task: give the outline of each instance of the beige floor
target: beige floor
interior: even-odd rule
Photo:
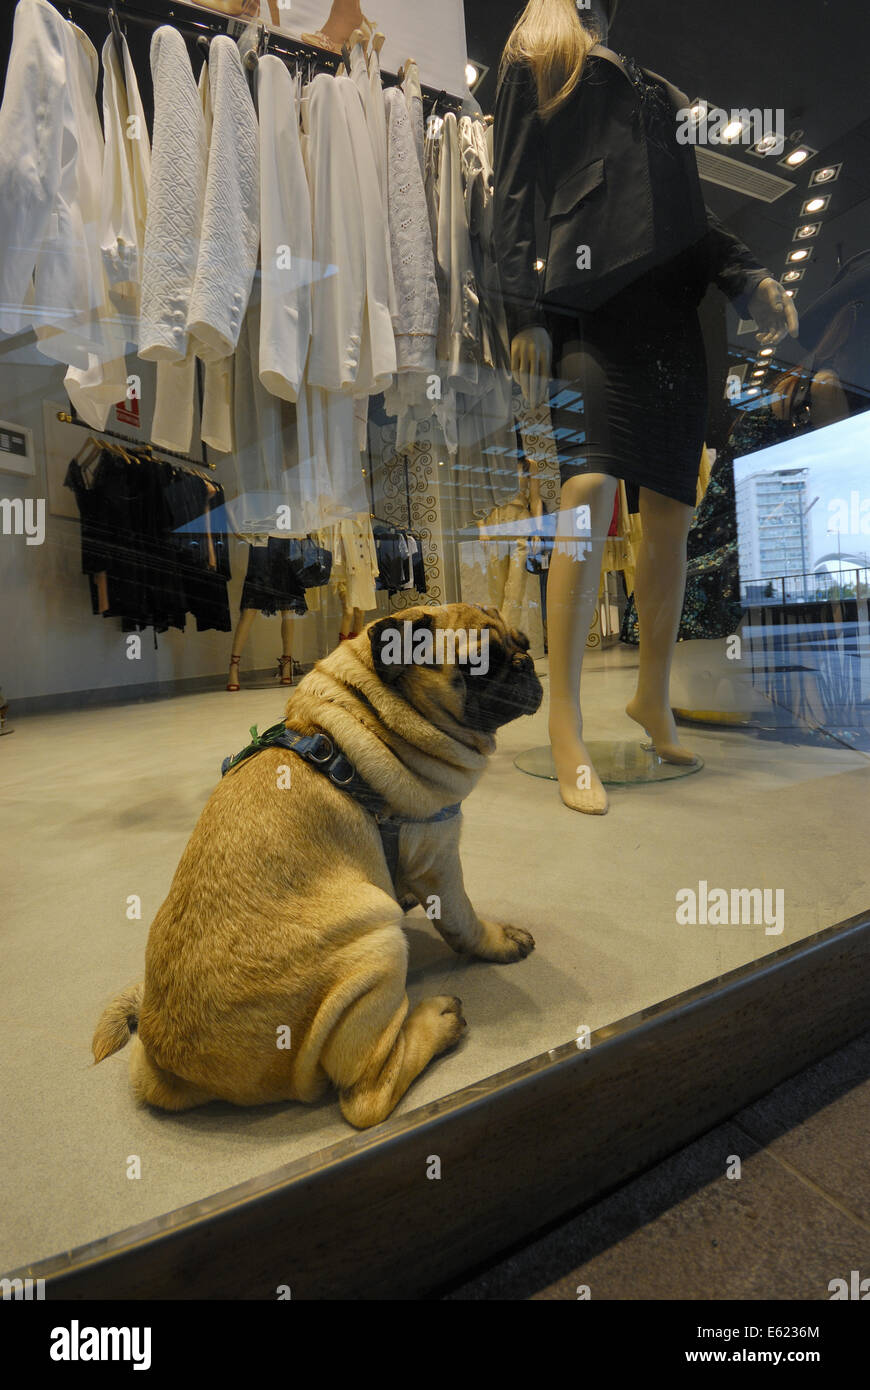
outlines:
[[[283,698],[277,689],[200,695],[153,703],[19,719],[13,736],[0,740],[6,908],[3,918],[4,1123],[0,1149],[4,1196],[0,1269],[8,1269],[107,1235],[272,1170],[351,1134],[332,1099],[310,1109],[291,1105],[244,1111],[217,1105],[176,1117],[139,1110],[129,1094],[125,1053],[92,1069],[88,1044],[104,1000],[141,974],[148,924],[164,895],[189,832],[216,778],[221,757],[245,745],[250,724],[264,727],[280,718]],[[562,808],[551,783],[528,778],[512,766],[517,752],[546,740],[543,711],[504,730],[490,770],[465,807],[464,859],[467,888],[481,913],[531,928],[538,948],[527,961],[509,968],[457,961],[419,913],[409,918],[411,1000],[446,991],[461,996],[470,1031],[458,1051],[436,1062],[405,1097],[399,1115],[571,1039],[580,1025],[600,1027],[867,908],[866,836],[870,759],[851,751],[763,740],[743,731],[698,730],[686,735],[707,761],[704,772],[679,782],[615,791],[607,818],[583,818]],[[714,887],[785,889],[785,931],[769,937],[762,927],[677,926],[675,893],[704,879]],[[589,737],[631,739],[636,729],[621,712],[631,688],[635,653],[619,648],[590,660],[584,699]],[[142,921],[126,920],[127,898],[142,896]],[[131,1154],[141,1158],[141,1179],[126,1176]]]

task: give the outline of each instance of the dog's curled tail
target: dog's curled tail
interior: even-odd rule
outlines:
[[[144,991],[144,983],[140,982],[123,990],[105,1009],[97,1025],[91,1046],[96,1064],[123,1048],[127,1043],[138,1022]]]

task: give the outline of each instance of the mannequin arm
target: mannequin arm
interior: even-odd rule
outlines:
[[[528,327],[520,330],[513,338],[511,344],[511,366],[514,378],[521,390],[524,402],[531,410],[535,410],[548,399],[549,385],[552,361],[552,343],[548,331],[541,327]]]
[[[743,317],[747,316],[751,298],[762,281],[771,277],[769,271],[759,263],[750,250],[736,235],[726,228],[711,211],[707,208],[708,231],[706,240],[708,279],[716,284],[734,304]]]
[[[541,139],[536,87],[530,68],[524,64],[516,64],[507,71],[496,93],[494,124],[494,244],[509,331],[512,338],[522,329],[542,323],[539,301],[539,275],[535,268],[536,256],[535,210],[537,182],[541,165]]]

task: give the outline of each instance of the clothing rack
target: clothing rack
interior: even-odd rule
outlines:
[[[74,12],[98,15],[110,25],[109,10],[114,10],[115,20],[123,26],[128,23],[147,28],[168,24],[196,40],[198,47],[206,47],[211,37],[228,34],[236,38],[254,25],[258,29],[257,56],[274,55],[289,63],[307,62],[314,71],[335,72],[344,61],[343,57],[287,35],[273,33],[262,20],[212,13],[170,0],[139,0],[133,5],[117,0],[110,6],[93,0],[56,0],[56,8],[72,20]],[[428,115],[440,110],[461,110],[463,98],[450,95],[445,91],[423,86],[424,110],[429,102]],[[400,79],[396,74],[381,72],[382,80],[386,86],[396,85]]]
[[[153,457],[155,448],[160,456],[164,455],[201,474],[203,468],[216,470],[216,464],[194,459],[184,454],[157,446],[110,429],[94,429],[73,410],[71,412],[57,411],[57,418],[61,423],[72,424],[88,431],[95,436],[106,436],[130,445],[132,449],[145,453]],[[159,458],[154,460],[160,462]]]

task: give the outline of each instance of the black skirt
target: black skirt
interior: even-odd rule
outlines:
[[[652,271],[593,312],[552,315],[548,324],[553,341],[553,375],[550,402],[562,483],[583,473],[600,473],[625,481],[629,508],[637,512],[641,486],[694,508],[708,413],[708,376],[704,342],[697,311],[697,288],[684,273],[684,263]]]
[[[239,609],[256,609],[268,616],[287,611],[303,614],[308,611],[304,589],[298,577],[301,553],[300,543],[297,539],[269,537],[267,546],[250,546],[247,572]]]

